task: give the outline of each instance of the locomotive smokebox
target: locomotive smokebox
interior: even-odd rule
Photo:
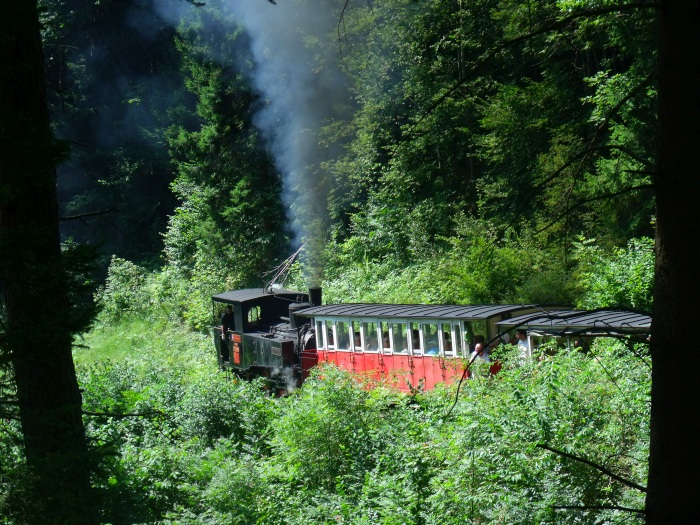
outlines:
[[[322,287],[309,287],[309,298],[311,305],[316,306],[322,306]]]

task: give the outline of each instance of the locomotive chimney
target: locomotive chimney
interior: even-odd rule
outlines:
[[[314,306],[320,306],[322,303],[322,287],[309,287],[309,297],[310,303]]]

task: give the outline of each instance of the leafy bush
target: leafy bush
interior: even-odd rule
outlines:
[[[499,239],[495,230],[487,224],[459,215],[453,218],[453,235],[441,239],[442,244],[429,255],[405,266],[398,266],[392,259],[370,259],[364,244],[354,237],[341,245],[333,244],[329,247],[329,265],[325,286],[327,302],[353,302],[425,303],[442,304],[478,304],[512,302],[532,302],[570,304],[572,300],[569,290],[569,274],[556,257],[544,250],[538,241],[525,236]]]
[[[579,244],[577,255],[581,269],[579,279],[582,290],[582,296],[579,304],[580,308],[623,307],[651,311],[653,294],[654,266],[655,256],[653,240],[648,237],[630,240],[626,249],[618,248],[607,254],[600,248],[585,241]]]
[[[114,256],[108,270],[108,275],[104,285],[96,292],[96,300],[101,309],[101,319],[108,323],[117,323],[124,318],[133,319],[149,319],[155,322],[177,324],[182,323],[195,330],[205,331],[212,323],[211,296],[227,289],[234,289],[243,285],[229,269],[203,261],[190,272],[183,272],[173,267],[166,267],[158,272],[151,272],[131,262]]]
[[[117,321],[127,314],[145,314],[149,309],[151,297],[146,287],[148,271],[129,261],[114,256],[111,261],[104,286],[100,287],[96,294],[96,302],[101,307],[103,314],[107,319]]]
[[[639,484],[647,477],[649,368],[620,345],[601,341],[587,355],[563,351],[523,365],[505,355],[503,369],[495,378],[479,377],[462,383],[458,398],[455,385],[409,396],[380,387],[371,390],[343,371],[328,366],[316,371],[301,389],[282,399],[269,398],[260,384],[228,380],[216,370],[215,355],[184,346],[177,351],[181,359],[163,364],[153,352],[132,353],[126,360],[79,367],[86,410],[93,412],[144,414],[130,417],[90,416],[88,430],[91,439],[107,448],[98,485],[105,500],[103,521],[129,523],[139,522],[231,524],[412,523],[439,524],[484,523],[641,523],[634,514],[594,506],[642,507],[644,496],[587,465],[538,447],[543,445],[587,459]],[[173,331],[167,339],[177,348],[184,336]],[[556,509],[565,505],[590,508],[578,510]],[[202,349],[212,343],[201,338]]]

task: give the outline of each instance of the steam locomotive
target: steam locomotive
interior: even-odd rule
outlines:
[[[308,293],[279,289],[257,288],[225,292],[212,297],[215,323],[223,321],[214,328],[214,339],[220,368],[231,371],[241,378],[263,377],[274,392],[283,393],[300,386],[312,368],[320,363],[331,363],[371,380],[392,385],[401,390],[430,389],[440,382],[448,383],[462,377],[471,353],[469,342],[483,338],[486,344],[507,339],[510,330],[528,328],[528,349],[539,338],[575,339],[579,341],[602,335],[633,335],[641,340],[649,331],[650,317],[644,313],[615,310],[576,311],[550,306],[516,304],[504,305],[339,304],[323,305],[321,288],[311,288]]]
[[[321,288],[316,288],[304,293],[280,289],[267,289],[257,288],[225,292],[212,297],[215,322],[223,319],[223,312],[229,306],[233,319],[228,324],[224,322],[214,330],[214,339],[220,368],[233,371],[237,376],[246,379],[264,377],[274,391],[289,391],[298,386],[308,375],[309,370],[318,363],[315,335],[307,318],[301,316],[298,312],[321,302]]]

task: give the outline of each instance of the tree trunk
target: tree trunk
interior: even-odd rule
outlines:
[[[71,354],[72,338],[66,274],[62,269],[57,209],[55,164],[59,158],[59,149],[51,135],[45,97],[45,81],[36,1],[16,1],[4,6],[0,18],[0,174],[0,280],[6,311],[6,320],[2,351],[10,356],[16,382],[25,453],[30,475],[26,479],[28,494],[23,510],[22,521],[30,523],[92,523],[87,447],[81,413],[81,398]]]
[[[667,0],[660,13],[659,106],[659,164],[655,184],[657,211],[657,249],[651,347],[653,368],[652,372],[650,458],[646,509],[648,525],[700,524],[700,505],[698,483],[700,472],[700,420],[697,416],[700,373],[696,314],[700,297],[700,270],[693,246],[700,241],[700,176],[698,172],[698,156],[700,150],[700,4],[697,0]]]

